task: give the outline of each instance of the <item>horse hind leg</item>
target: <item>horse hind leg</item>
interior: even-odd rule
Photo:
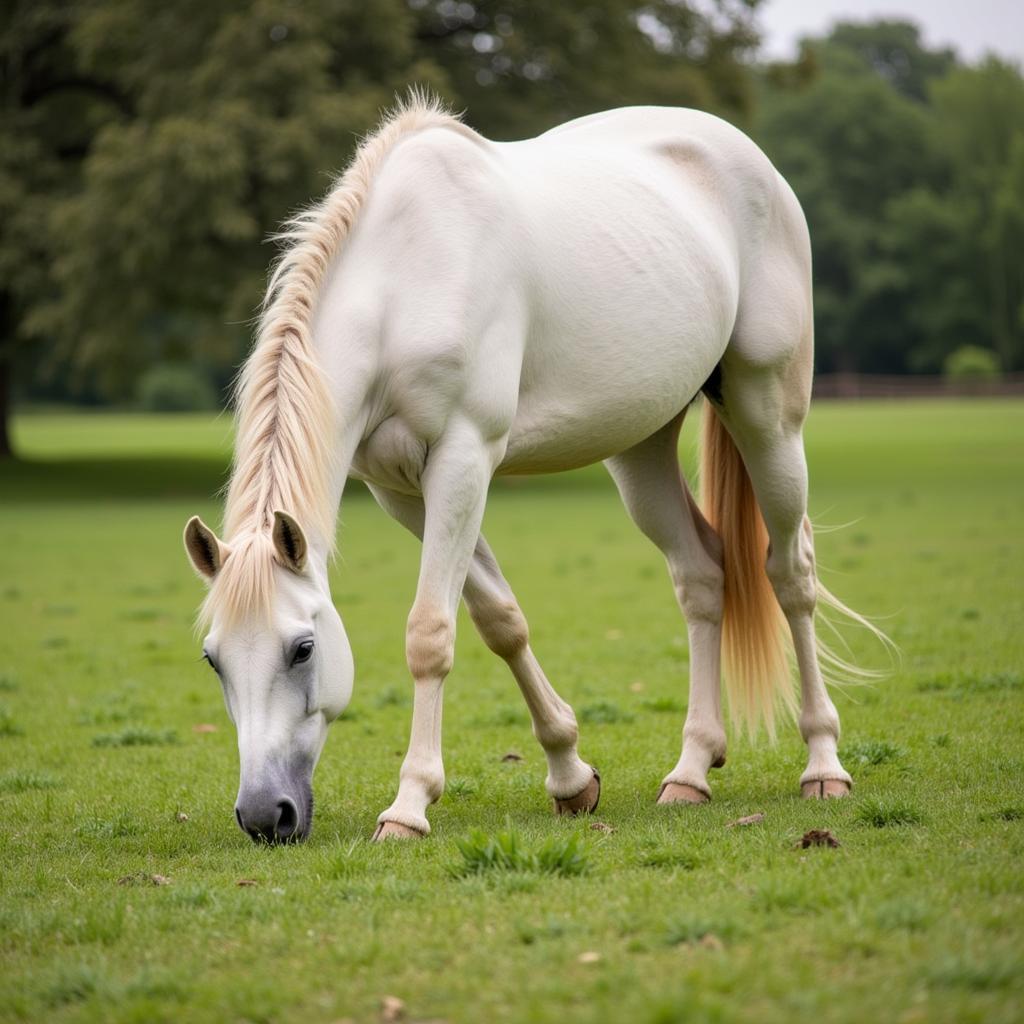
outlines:
[[[640,529],[664,553],[677,598],[686,619],[690,645],[690,694],[679,761],[662,782],[658,803],[703,803],[712,796],[707,777],[708,769],[725,764],[726,736],[722,721],[720,685],[724,574],[721,542],[697,508],[681,475],[676,445],[684,413],[642,443],[606,462],[629,514]]]
[[[827,797],[847,795],[853,783],[840,761],[837,750],[840,727],[838,714],[826,688],[819,665],[814,618],[818,594],[813,535],[807,514],[808,476],[801,429],[808,409],[810,344],[793,348],[791,359],[774,369],[746,367],[740,359],[727,357],[723,371],[721,417],[740,452],[766,526],[770,542],[765,569],[791,632],[800,678],[801,707],[798,724],[810,756],[800,781],[804,797]]]

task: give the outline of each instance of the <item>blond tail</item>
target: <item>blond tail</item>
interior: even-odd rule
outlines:
[[[794,715],[797,707],[789,656],[790,646],[788,627],[765,570],[769,539],[747,470],[733,441],[709,402],[704,403],[702,431],[700,482],[703,514],[724,542],[723,670],[731,717],[735,726],[753,735],[762,720],[770,737],[774,737],[777,710]]]

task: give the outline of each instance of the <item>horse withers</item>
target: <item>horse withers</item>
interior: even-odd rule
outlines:
[[[463,598],[485,643],[508,663],[525,700],[548,765],[546,788],[560,814],[593,811],[601,780],[577,752],[577,718],[549,682],[529,643],[527,622],[479,528],[494,475],[547,473],[604,461],[635,524],[663,551],[691,640],[690,695],[680,758],[661,783],[660,804],[709,800],[708,770],[726,761],[720,686],[723,667],[731,712],[740,725],[773,727],[777,709],[795,712],[810,755],[800,783],[807,797],[842,796],[852,784],[836,753],[840,722],[822,677],[813,616],[820,599],[836,603],[816,579],[802,432],[811,390],[813,338],[810,249],[805,220],[792,191],[752,141],[717,117],[683,108],[627,108],[581,118],[525,142],[491,143],[433,102],[415,96],[384,120],[321,203],[290,222],[237,396],[237,438],[221,540],[197,518],[185,528],[185,548],[209,589],[202,613],[205,655],[220,677],[239,741],[241,776],[236,812],[240,826],[256,839],[289,840],[307,835],[312,819],[311,777],[331,721],[347,706],[354,680],[350,647],[327,585],[337,512],[347,477],[363,479],[383,509],[423,540],[419,580],[406,631],[406,654],[414,685],[411,736],[395,799],[379,816],[374,838],[426,836],[426,810],[444,791],[441,739],[442,688],[452,665],[457,604]],[[676,442],[686,410],[702,389],[705,395],[700,509],[680,473]],[[799,668],[799,706],[786,657],[790,642]]]

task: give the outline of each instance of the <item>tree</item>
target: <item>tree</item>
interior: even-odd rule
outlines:
[[[893,265],[879,259],[880,233],[890,203],[913,187],[934,181],[940,169],[931,152],[927,111],[919,104],[901,95],[879,76],[842,57],[820,65],[824,69],[808,87],[795,91],[766,93],[758,121],[758,139],[799,196],[809,223],[813,246],[818,369],[903,371],[902,355],[906,347],[904,316],[894,301]]]
[[[4,115],[0,123],[0,371],[0,458],[10,455],[9,410],[15,359],[24,356],[28,341],[40,342],[28,322],[33,309],[52,292],[51,262],[55,241],[50,232],[49,215],[54,205],[80,187],[82,162],[95,132],[126,109],[128,100],[103,77],[86,74],[76,66],[70,37],[79,14],[75,6],[58,2],[19,0],[3,7],[0,17],[0,91]]]
[[[745,119],[752,109],[752,77],[745,63],[758,39],[752,16],[761,0],[716,0],[708,4],[661,0],[641,4],[631,0],[595,0],[587,4],[541,4],[527,0],[478,0],[474,3],[455,3],[450,0],[412,0],[417,14],[417,33],[425,51],[443,67],[474,125],[498,138],[522,138],[582,114],[628,104],[689,105]]]
[[[810,223],[815,262],[815,294],[819,368],[887,372],[939,372],[947,355],[967,343],[995,349],[1005,369],[1024,366],[1024,270],[1017,256],[1024,248],[1024,82],[1018,69],[990,58],[976,67],[957,66],[949,51],[922,48],[917,29],[904,23],[841,24],[824,40],[806,41],[799,74],[773,68],[763,92],[759,131],[766,148],[800,195]]]
[[[869,22],[839,22],[833,29],[824,45],[826,51],[840,51],[857,56],[864,65],[904,96],[923,102],[927,101],[929,85],[932,81],[949,73],[956,64],[955,53],[950,49],[929,50],[921,42],[919,27],[914,23],[898,20],[877,20]]]
[[[2,15],[5,119],[0,132],[1,314],[0,385],[8,381],[15,354],[22,369],[48,358],[76,377],[76,387],[119,399],[130,395],[144,366],[183,363],[226,379],[245,349],[271,254],[261,243],[289,213],[323,192],[381,109],[411,82],[434,88],[457,107],[469,107],[471,123],[489,134],[530,134],[578,113],[636,100],[687,103],[741,113],[749,107],[749,75],[741,60],[755,39],[751,19],[757,0],[718,0],[707,6],[667,0],[599,0],[587,5],[541,5],[519,0],[480,0],[475,4],[425,0],[306,0],[302,4],[263,0],[236,6],[189,0],[157,6],[138,0],[18,0]],[[6,388],[0,386],[0,424],[7,422]]]

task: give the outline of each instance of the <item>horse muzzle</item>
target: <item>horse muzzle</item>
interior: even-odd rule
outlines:
[[[312,829],[313,799],[310,782],[303,780],[301,784],[286,786],[263,786],[257,789],[241,787],[235,807],[235,815],[240,828],[256,842],[275,844],[297,842],[306,838]]]

